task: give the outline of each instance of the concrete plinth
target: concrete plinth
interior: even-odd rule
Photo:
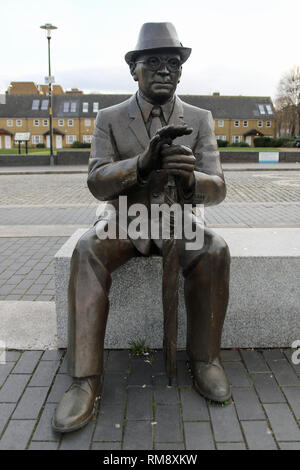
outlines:
[[[300,339],[300,229],[286,228],[273,229],[269,228],[223,228],[214,230],[225,239],[229,246],[232,258],[231,267],[230,300],[222,337],[222,347],[289,347],[295,339]],[[163,337],[163,321],[161,295],[162,263],[160,257],[132,259],[112,274],[113,281],[110,293],[110,311],[107,328],[105,347],[110,348],[128,348],[129,342],[143,337],[151,348],[161,348]],[[59,347],[67,346],[67,290],[71,255],[78,240],[86,229],[81,229],[76,231],[55,256],[56,305],[58,340]],[[179,323],[178,348],[185,348],[186,326],[183,293],[183,278],[180,276],[179,303]]]

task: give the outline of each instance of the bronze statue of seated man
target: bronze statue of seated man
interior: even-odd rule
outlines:
[[[182,65],[189,57],[192,49],[183,47],[172,23],[147,23],[142,26],[136,48],[124,56],[134,80],[138,82],[138,92],[125,102],[102,110],[97,115],[89,165],[88,186],[93,195],[101,201],[109,201],[118,211],[119,196],[127,196],[128,207],[139,202],[150,209],[152,204],[166,203],[166,190],[169,203],[216,205],[225,198],[226,190],[214,130],[214,122],[210,112],[182,102],[175,94],[182,70]],[[80,237],[72,257],[69,290],[69,325],[68,368],[74,382],[64,395],[54,414],[52,425],[57,432],[68,432],[81,428],[91,419],[101,390],[105,331],[109,308],[109,293],[112,272],[134,256],[148,256],[159,253],[166,259],[165,282],[165,308],[176,306],[167,284],[176,285],[176,263],[182,268],[187,319],[187,334],[186,345],[196,390],[206,398],[225,403],[230,397],[230,388],[219,358],[222,329],[228,302],[230,256],[225,240],[203,226],[203,243],[198,249],[188,250],[184,239],[172,240],[169,246],[163,240],[150,237],[134,239],[129,236],[105,238],[98,237],[97,224]],[[168,360],[172,362],[176,321],[173,316],[170,348],[166,347]]]

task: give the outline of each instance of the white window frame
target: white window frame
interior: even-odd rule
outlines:
[[[48,110],[49,104],[49,100],[47,99],[43,99],[41,103],[41,110],[45,110],[44,111]]]
[[[258,104],[259,111],[261,115],[267,114],[265,112],[264,104]]]
[[[258,127],[262,128],[263,126],[263,122],[264,121],[261,120],[257,121],[257,127]]]
[[[224,120],[218,120],[218,127],[220,128],[224,127]]]
[[[271,104],[266,104],[265,106],[268,114],[271,115],[273,114],[273,112]]]
[[[216,135],[216,139],[219,140],[225,141],[226,139],[226,135]]]
[[[64,125],[64,119],[58,119],[58,126],[63,127]]]
[[[48,119],[43,119],[43,125],[44,127],[48,127],[49,125]]]
[[[66,135],[66,144],[69,145],[70,145],[77,140],[77,136],[75,135]]]
[[[243,123],[243,127],[248,127],[249,123],[248,125],[248,120],[244,120]]]
[[[83,113],[87,113],[88,112],[88,108],[89,104],[88,102],[83,102],[82,105],[82,111]]]
[[[32,110],[39,110],[40,104],[40,100],[38,99],[33,99],[32,106]]]
[[[63,103],[63,111],[64,113],[68,113],[70,108],[70,102],[66,101]]]
[[[239,120],[235,120],[234,123],[234,127],[240,127],[240,121]]]
[[[73,127],[74,125],[74,120],[72,119],[68,119],[68,127]]]
[[[85,119],[84,122],[85,127],[91,127],[91,119]]]
[[[35,145],[42,143],[43,143],[43,136],[41,135],[32,135],[32,144]]]
[[[83,135],[83,142],[86,143],[91,143],[92,141],[92,137],[94,136],[90,135]]]
[[[98,112],[99,110],[99,103],[98,102],[94,102],[93,105],[93,112]]]
[[[13,127],[13,120],[12,119],[8,119],[7,122],[7,127]]]
[[[241,143],[242,141],[242,136],[238,135],[234,135],[233,137],[232,135],[232,143]]]
[[[34,119],[33,122],[34,127],[39,127],[40,126],[40,122],[39,119]]]
[[[266,121],[266,127],[271,128],[272,126],[271,121]]]
[[[20,119],[16,119],[16,126],[18,127],[22,127],[23,125],[22,120]]]
[[[77,102],[71,102],[70,107],[70,112],[76,112],[77,106]]]

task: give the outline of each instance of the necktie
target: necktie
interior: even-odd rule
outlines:
[[[161,121],[161,117],[162,111],[160,107],[158,106],[154,106],[152,109],[150,116],[149,123],[149,130],[150,138],[152,138],[156,133],[159,129],[163,127],[163,125]]]

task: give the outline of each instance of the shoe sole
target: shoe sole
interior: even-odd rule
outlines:
[[[54,431],[58,432],[63,434],[75,431],[80,429],[87,425],[90,420],[92,419],[95,414],[97,410],[98,406],[100,400],[96,399],[94,403],[93,409],[91,413],[84,421],[79,424],[75,425],[74,426],[67,429],[60,428],[56,426],[55,426],[53,416],[52,419],[51,424]]]
[[[205,393],[201,390],[195,380],[193,383],[194,387],[199,394],[208,399],[215,402],[219,403],[223,403],[231,399],[231,390],[228,395],[223,398],[217,398]]]

